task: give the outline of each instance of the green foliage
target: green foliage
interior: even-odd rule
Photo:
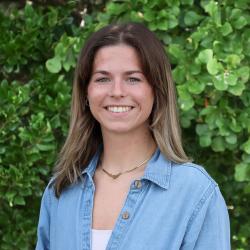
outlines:
[[[24,9],[9,8],[7,13],[0,11],[0,74],[1,78],[0,87],[0,134],[0,205],[0,229],[0,249],[34,249],[36,225],[42,192],[48,180],[58,152],[67,134],[72,77],[78,54],[83,43],[90,33],[112,22],[136,21],[146,24],[163,42],[173,67],[173,75],[177,88],[181,122],[184,132],[184,140],[187,151],[197,162],[204,165],[220,185],[229,209],[231,220],[232,244],[234,249],[247,249],[250,244],[250,225],[248,208],[250,204],[250,89],[249,81],[250,33],[249,4],[247,0],[234,1],[224,0],[218,2],[213,0],[194,1],[190,0],[165,1],[159,0],[137,0],[109,1],[104,8],[92,6],[91,13],[82,14],[75,3],[62,6],[34,6],[27,4]],[[84,27],[73,16],[76,11],[84,19]]]
[[[54,45],[61,39],[66,45],[67,51],[70,55],[71,41],[66,44],[69,38],[63,40],[65,35],[74,36],[76,32],[69,27],[73,24],[70,18],[70,10],[58,8],[50,8],[46,10],[41,8],[34,9],[30,4],[18,11],[14,9],[7,15],[0,13],[0,27],[1,31],[0,42],[0,60],[1,68],[0,73],[1,77],[0,86],[0,131],[1,135],[0,140],[0,202],[1,206],[0,213],[0,249],[34,249],[35,236],[40,200],[44,186],[51,174],[51,168],[55,161],[58,148],[67,132],[71,85],[72,74],[67,74],[66,69],[75,65],[70,60],[68,64],[64,63],[65,73],[60,75],[50,74],[45,67],[46,60],[54,54]],[[68,54],[65,53],[65,58],[69,58]]]

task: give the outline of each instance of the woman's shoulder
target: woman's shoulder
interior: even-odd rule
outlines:
[[[48,202],[46,203],[51,203],[54,198],[56,198],[55,193],[54,182],[55,184],[55,178],[53,177],[51,177],[46,186],[43,193],[43,200],[45,200]]]
[[[188,162],[184,163],[172,163],[172,170],[178,174],[185,174],[186,177],[195,177],[199,179],[204,179],[215,183],[215,181],[207,171],[204,166],[191,162]]]
[[[44,196],[48,196],[50,200],[53,199],[57,199],[55,190],[56,178],[55,176],[52,176],[49,181],[44,191]],[[60,196],[66,196],[70,193],[75,193],[79,191],[81,189],[83,184],[82,180],[79,180],[69,185],[63,189]]]
[[[171,172],[170,191],[172,187],[172,195],[176,194],[181,199],[185,202],[186,206],[188,203],[192,209],[193,207],[195,215],[200,210],[203,208],[208,210],[209,204],[216,204],[217,207],[225,208],[225,202],[219,187],[217,183],[206,170],[203,166],[193,163],[183,163],[181,164],[175,163],[172,164]]]
[[[194,163],[188,162],[186,163],[172,163],[171,174],[171,179],[172,184],[180,185],[183,186],[191,191],[199,189],[199,190],[204,191],[207,189],[211,189],[211,191],[215,189],[218,185],[217,183],[206,170],[203,166]]]

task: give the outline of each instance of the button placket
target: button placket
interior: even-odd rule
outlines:
[[[130,189],[126,198],[126,200],[121,212],[121,213],[117,220],[116,224],[114,228],[106,249],[109,250],[115,250],[119,248],[119,246],[122,236],[126,231],[126,228],[129,226],[131,217],[133,217],[133,215],[135,211],[135,207],[139,197],[142,191],[143,184],[141,180],[136,180],[131,183]]]
[[[92,224],[92,218],[93,202],[95,187],[89,178],[88,177],[86,184],[85,188],[86,188],[84,193],[83,194],[83,205],[84,203],[82,218],[82,227],[81,225],[82,231],[82,238],[81,236],[82,242],[81,241],[82,246],[81,249],[84,250],[89,250],[91,246],[91,231],[90,231]]]

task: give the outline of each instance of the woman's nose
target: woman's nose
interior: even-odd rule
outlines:
[[[122,79],[117,79],[113,81],[111,86],[110,95],[113,97],[121,97],[125,96],[125,92],[123,91],[125,91]]]

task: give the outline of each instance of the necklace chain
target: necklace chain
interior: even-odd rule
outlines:
[[[114,174],[110,173],[102,167],[102,163],[100,159],[100,164],[102,171],[112,178],[115,179],[116,179],[120,176],[126,173],[132,172],[133,171],[138,168],[142,166],[146,163],[151,159],[152,155],[151,156],[138,165],[137,165],[133,168],[129,170],[127,170],[123,172],[119,172],[118,174]]]

